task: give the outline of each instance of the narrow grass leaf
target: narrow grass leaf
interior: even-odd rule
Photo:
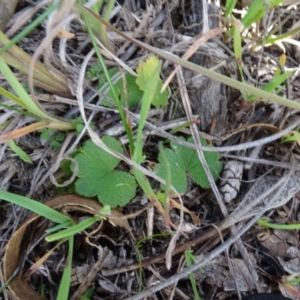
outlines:
[[[32,163],[32,161],[29,155],[26,153],[18,146],[16,144],[13,140],[9,140],[7,143],[7,144],[11,150],[19,156],[24,162],[28,163]]]
[[[129,40],[140,47],[149,51],[163,58],[172,62],[180,65],[188,69],[196,72],[218,81],[246,93],[256,95],[260,98],[265,101],[273,101],[284,106],[295,109],[300,110],[300,104],[294,101],[279,96],[272,93],[267,92],[243,82],[238,81],[222,74],[200,66],[196,64],[184,60],[173,54],[168,52],[149,45],[131,37],[123,33],[114,27],[109,23],[99,16],[97,16],[102,23],[110,29],[126,39]]]
[[[21,196],[8,192],[0,190],[0,198],[9,202],[15,204],[31,211],[52,221],[56,223],[61,223],[72,222],[72,219],[65,215],[60,213],[53,209],[43,204],[25,197]]]
[[[34,20],[19,33],[7,44],[1,48],[0,49],[0,55],[2,54],[10,48],[11,46],[16,44],[17,43],[24,37],[31,32],[35,28],[40,24],[41,24],[44,19],[56,9],[59,7],[59,2],[58,2],[55,4],[50,6]]]
[[[169,198],[171,187],[171,177],[172,179],[171,172],[171,167],[165,150],[163,147],[162,142],[159,143],[159,148],[161,161],[165,169],[165,176],[166,174],[165,181],[166,181],[164,193],[164,200],[165,218],[165,222],[168,223],[169,223],[169,213],[170,207]]]
[[[37,116],[44,119],[49,120],[56,121],[56,119],[47,115],[45,112],[40,109],[37,105],[30,97],[21,84],[15,76],[2,57],[0,55],[0,71],[11,86],[19,97],[23,102],[23,105],[31,112]]]
[[[189,276],[192,287],[194,294],[196,300],[201,300],[201,298],[198,292],[198,291],[195,278],[194,273],[190,273]],[[191,250],[188,250],[184,252],[186,262],[187,266],[187,267],[191,267],[192,263],[192,261],[194,257]]]
[[[142,152],[143,146],[143,131],[144,127],[150,108],[152,102],[155,94],[153,91],[156,91],[159,80],[161,64],[160,63],[158,59],[156,63],[156,64],[153,68],[151,79],[147,81],[141,103],[140,118],[138,126],[136,142],[136,147],[133,158],[134,161],[139,164],[143,162],[143,156]]]
[[[247,11],[247,13],[242,20],[242,22],[246,28],[247,28],[253,24],[254,23],[262,19],[264,15],[266,10],[265,1],[259,0],[254,0],[251,5]]]
[[[133,154],[134,151],[134,142],[132,133],[131,128],[128,123],[120,101],[109,74],[108,70],[102,56],[99,48],[96,42],[96,40],[91,28],[89,18],[93,16],[95,16],[95,14],[83,6],[79,4],[74,5],[83,15],[84,20],[90,37],[94,48],[103,70],[107,81],[110,87],[113,94],[113,100],[116,102],[119,113],[126,132],[127,136],[129,140],[130,149]],[[101,25],[103,27],[106,33],[106,27]],[[87,14],[89,17],[88,19]]]
[[[261,226],[274,229],[283,230],[298,230],[300,229],[300,225],[299,223],[295,224],[281,224],[271,223],[266,221],[262,219],[258,219],[260,220],[257,220],[257,224],[261,225]]]
[[[71,227],[54,234],[50,235],[45,238],[47,240],[45,241],[51,242],[65,238],[68,238],[82,232],[82,231],[86,229],[102,218],[98,216],[93,216],[95,217],[91,217]]]
[[[274,42],[284,41],[286,39],[290,38],[295,35],[298,35],[300,32],[300,26],[299,26],[295,28],[290,30],[290,31],[284,33],[274,37],[273,34],[271,37],[267,37],[265,41],[265,45],[270,45],[276,43]],[[264,41],[260,41],[259,44],[262,44],[263,42]]]
[[[300,144],[300,132],[296,131],[292,131],[290,135],[283,137],[282,140],[283,143],[290,142],[295,142],[295,140],[298,144],[299,146]]]
[[[238,0],[227,0],[226,3],[225,10],[225,14],[227,17],[231,15],[234,8],[235,8],[237,1]]]
[[[22,107],[27,108],[25,109],[29,110],[29,108],[23,100],[22,100],[18,97],[11,93],[5,89],[1,87],[0,88],[0,94],[7,98],[11,100]]]
[[[57,297],[56,299],[64,300],[68,300],[69,298],[69,291],[71,284],[71,278],[72,266],[73,258],[74,240],[74,236],[70,236],[72,237],[69,237],[69,247],[67,259],[67,264],[64,270],[62,278],[60,284]]]

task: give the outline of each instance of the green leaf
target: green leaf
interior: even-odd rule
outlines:
[[[294,72],[295,71],[287,71],[283,73],[274,77],[271,81],[262,87],[262,90],[269,92],[273,91],[275,89],[280,87],[282,83],[286,81]],[[259,98],[254,95],[250,95],[244,98],[248,101],[253,101],[258,99]]]
[[[266,10],[266,6],[265,1],[259,0],[254,0],[248,10],[246,15],[243,17],[242,22],[244,24],[245,28],[248,28],[249,26],[263,18],[264,15]]]
[[[70,236],[68,240],[69,244],[68,251],[68,255],[66,261],[66,266],[65,266],[59,287],[58,293],[57,295],[57,299],[63,299],[61,300],[69,299],[69,292],[71,284],[71,277],[72,267],[74,248],[74,236]]]
[[[155,56],[150,56],[145,62],[141,62],[138,66],[136,70],[139,76],[136,80],[136,82],[142,91],[145,91],[147,83],[147,82],[151,82],[153,78],[152,77],[153,73],[156,69],[160,63],[157,57]],[[159,108],[168,104],[168,94],[169,96],[168,90],[165,90],[165,91],[161,93],[161,88],[162,90],[163,83],[161,79],[159,79],[157,86],[155,90],[153,90],[154,96],[152,103],[156,108]]]
[[[122,106],[128,105],[129,109],[138,106],[143,95],[143,93],[139,87],[136,82],[136,77],[130,74],[131,73],[126,73],[124,77],[125,77],[125,84],[126,90],[124,87],[124,81],[122,77],[117,80],[113,83],[114,89],[116,93],[120,100]],[[94,66],[89,72],[94,76],[91,77],[98,77],[98,81],[99,87],[103,87],[105,85],[109,86],[107,80],[104,75],[102,66],[98,64]],[[118,68],[113,68],[108,71],[109,76],[112,78],[120,73]],[[107,107],[112,108],[116,106],[110,101],[101,98],[102,100],[101,104]],[[104,93],[109,99],[114,99],[114,94],[112,90],[108,87]]]
[[[86,229],[88,228],[96,222],[102,219],[98,216],[94,216],[89,218],[88,218],[83,221],[82,221],[75,225],[69,227],[53,234],[47,236],[45,239],[47,242],[51,242],[59,240],[66,238],[68,238],[82,232]]]
[[[227,16],[231,15],[232,12],[236,5],[237,0],[227,0],[226,2],[225,11],[225,15]]]
[[[193,181],[200,185],[201,187],[206,188],[210,188],[209,182],[206,175],[204,170],[198,158],[196,150],[171,142],[171,149],[166,149],[165,152],[168,158],[171,171],[171,183],[179,193],[185,193],[187,189],[187,174],[189,174]],[[210,170],[214,179],[216,180],[222,168],[221,162],[219,161],[220,157],[217,152],[204,152],[204,155]],[[162,162],[161,153],[159,153],[158,159],[160,163],[156,166],[157,175],[165,179],[166,177],[166,168]],[[202,140],[202,145],[206,145],[205,140]],[[164,185],[161,185],[161,188],[164,189]],[[192,141],[191,137],[188,141]]]
[[[44,140],[47,140],[51,135],[54,131],[53,129],[42,129],[38,131],[41,133],[40,138]]]
[[[19,156],[24,162],[28,163],[32,163],[32,161],[29,155],[22,150],[19,146],[17,146],[13,140],[9,140],[7,143],[11,150]]]
[[[78,194],[87,197],[92,197],[97,196],[100,202],[104,205],[108,205],[113,208],[117,206],[124,206],[135,196],[136,190],[136,182],[133,176],[127,172],[119,171],[113,171],[121,161],[97,146],[89,139],[85,144],[81,153],[75,156],[78,163],[79,170],[78,175],[79,178],[76,182],[75,187]],[[103,138],[103,142],[112,149],[120,153],[123,153],[121,143],[112,137],[106,136]]]
[[[291,133],[290,134],[283,137],[282,140],[283,143],[291,142],[295,142],[296,141],[300,146],[300,133],[297,131],[291,131]]]
[[[69,224],[73,222],[71,218],[37,201],[21,196],[8,192],[0,190],[0,199],[10,202],[29,210],[54,222],[59,224],[63,223],[63,224],[67,223]]]
[[[128,103],[128,107],[131,108],[138,106],[143,95],[143,93],[139,87],[136,82],[136,78],[132,75],[130,73],[126,73],[125,76],[125,82],[126,90],[124,87],[124,81],[121,77],[115,84],[114,82],[114,87],[117,94],[120,99],[122,105],[125,106],[126,102]],[[110,101],[104,99],[102,102],[103,105],[109,107],[114,107]],[[110,89],[106,96],[113,99],[113,93]]]

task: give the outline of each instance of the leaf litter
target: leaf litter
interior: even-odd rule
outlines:
[[[118,159],[112,157],[89,141],[80,141],[82,152],[75,154],[79,164],[78,179],[71,191],[90,197],[94,196],[101,201],[108,199],[111,207],[123,206],[123,214],[130,214],[142,208],[141,200],[142,196],[127,166]],[[269,278],[276,273],[281,279],[285,275],[295,275],[297,269],[291,269],[288,264],[298,267],[297,255],[298,250],[292,235],[282,236],[276,242],[283,246],[277,250],[270,242],[277,233],[271,229],[268,235],[262,236],[263,229],[254,225],[242,238],[251,257],[255,257],[256,263],[265,273],[258,273],[258,280],[248,277],[247,267],[234,246],[230,250],[231,260],[238,278],[242,278],[243,284],[237,284],[241,292],[265,291],[268,289],[276,292],[284,286]],[[2,188],[25,196],[33,186],[32,198],[42,201],[55,196],[55,190],[48,176],[42,177],[47,173],[48,165],[54,162],[57,152],[43,141],[43,146],[30,149],[20,144],[21,149],[31,156],[33,166],[23,162],[9,149],[2,146],[1,184]],[[167,151],[172,167],[172,183],[183,195],[194,189],[198,190],[197,196],[192,202],[183,200],[187,209],[200,216],[202,224],[207,225],[221,221],[222,217],[208,188],[207,180],[195,155],[195,150],[171,142]],[[227,133],[236,130],[241,126],[253,123],[271,124],[280,129],[297,117],[297,112],[287,110],[277,104],[271,102],[267,104],[257,101],[256,104],[244,102],[237,90],[231,89],[226,92],[229,102],[228,118],[226,128]],[[175,256],[172,268],[169,272],[159,262],[152,265],[156,270],[142,269],[142,278],[136,270],[134,279],[126,277],[128,273],[124,272],[113,278],[108,277],[92,281],[90,285],[95,285],[100,289],[92,291],[94,296],[108,299],[113,296],[127,298],[137,293],[138,281],[142,281],[145,290],[153,275],[157,281],[166,280],[175,273],[180,257]],[[233,212],[239,201],[239,197],[245,194],[256,177],[269,171],[272,163],[263,163],[262,159],[277,162],[288,162],[292,151],[297,155],[299,151],[296,144],[293,149],[289,144],[282,144],[277,141],[264,146],[259,153],[258,162],[252,169],[243,171],[241,189],[228,207],[229,212]],[[121,262],[126,266],[133,262],[138,263],[139,259],[134,242],[126,230],[107,224],[101,235],[90,244],[107,247],[114,258],[114,264],[108,268],[119,268]],[[265,49],[264,55],[249,51],[243,54],[244,68],[247,80],[260,86],[266,87],[276,67],[271,57],[281,50],[273,46],[269,49]],[[154,237],[145,241],[140,253],[144,260],[166,251],[169,240],[168,236],[157,236],[168,231],[161,220],[154,219]],[[13,210],[3,200],[1,204],[1,234],[3,238],[0,249],[3,255],[5,245],[15,226],[21,226],[23,217],[20,209]],[[140,93],[134,94],[130,92],[136,91],[136,84],[143,90],[143,83],[133,83],[127,72],[116,84],[117,92],[126,107],[126,100],[135,100],[129,106],[134,113],[138,113],[138,100]],[[176,118],[182,117],[181,104],[177,97],[178,87],[174,78],[170,86],[172,100],[170,104],[178,109],[173,111],[169,106],[167,114],[162,110],[152,115],[150,121],[154,124],[162,124],[166,121],[173,121],[176,128]],[[67,42],[68,54],[79,67],[83,61],[77,53],[85,53],[89,48],[86,43],[86,34],[74,21],[70,30],[76,34],[77,40],[72,39]],[[158,25],[154,14],[152,21],[145,19],[143,24],[146,33],[149,28],[147,24],[154,26],[154,38],[149,42],[159,48],[169,50],[171,41],[166,30],[168,17]],[[163,169],[156,146],[161,137],[154,134],[145,139],[144,149],[147,159],[148,167],[151,171],[153,165],[157,164],[156,172],[164,179]],[[272,130],[262,129],[258,126],[233,135],[221,142],[227,146],[254,140],[272,134]],[[220,287],[214,297],[224,299],[230,295],[224,277],[230,274],[225,256],[221,255],[212,260],[207,266],[217,267],[218,262],[222,262],[222,270],[215,277]],[[136,69],[137,73],[150,71],[151,56],[147,61],[145,53],[135,52],[129,49],[120,54],[131,58],[125,62]],[[82,265],[89,260],[95,262],[94,247],[84,242],[83,237],[77,237],[78,257],[74,257],[74,269],[76,264]],[[277,222],[299,221],[293,205],[288,204],[267,215]],[[129,221],[133,234],[138,241],[146,236],[146,214],[142,213]],[[217,181],[221,170],[221,162],[231,159],[213,152],[204,152],[214,178]],[[65,103],[63,98],[56,98],[59,102],[42,102],[44,109],[54,115],[63,117],[70,109],[69,104]],[[93,120],[97,133],[101,136],[101,124],[112,118],[111,125],[119,122],[117,114],[112,111],[105,113],[97,113]],[[39,46],[36,37],[45,35],[40,27],[28,35],[27,42],[21,41],[20,46],[30,53]],[[61,249],[45,265],[58,285],[56,270],[62,270],[59,264],[65,253]],[[177,25],[174,15],[182,16],[182,11],[170,4],[170,12],[175,32],[183,38],[189,35],[184,31],[187,26],[181,24]],[[205,296],[211,292],[215,283],[208,280],[210,274],[208,269],[197,282],[199,289]],[[118,136],[114,138],[104,138],[110,148],[122,153],[125,147],[117,141],[125,138]],[[284,28],[289,29],[294,20],[285,5],[275,11],[280,17],[287,16],[288,20]],[[194,298],[190,283],[187,278],[179,281],[177,288]],[[122,6],[117,25],[119,29],[126,28],[128,7]],[[194,234],[203,234],[207,228],[196,228],[194,232],[181,236],[179,242],[183,244],[191,240]],[[287,54],[287,67],[295,67],[292,45],[285,45]],[[47,280],[41,273],[36,273],[31,280],[36,290],[40,290],[42,280]],[[28,261],[36,261],[46,247],[42,244],[40,249],[32,250],[28,257]],[[165,105],[168,98],[167,94],[160,94],[156,109]],[[68,65],[62,72],[71,79],[74,73],[72,67]],[[20,115],[19,123],[11,125],[18,129],[29,120]],[[289,92],[289,99],[299,99],[297,88]],[[242,157],[250,157],[250,152],[246,150],[234,153]],[[140,16],[144,8],[139,2],[134,13]],[[166,63],[161,76],[165,79],[170,74]],[[98,82],[89,80],[87,90],[96,86]],[[11,120],[5,118],[7,111],[4,107],[1,114],[3,122]],[[196,255],[201,253],[201,243],[193,248]],[[55,287],[49,282],[45,285],[46,293]],[[278,168],[272,171],[278,178],[283,175]],[[122,46],[127,42],[115,39],[116,46]],[[297,77],[287,83],[297,87]],[[132,186],[131,192],[124,192],[123,186]],[[54,174],[58,180],[64,178],[64,173]],[[206,242],[213,247],[219,242],[210,240]],[[161,291],[166,297],[171,292],[166,288]],[[235,290],[235,283],[230,280],[230,290]],[[41,140],[38,133],[34,133],[29,136]],[[39,189],[33,189],[36,182],[42,182]],[[149,7],[146,18],[148,18],[154,7]],[[172,45],[172,49],[180,49],[180,42],[176,45]],[[190,218],[187,213],[184,220],[189,224]],[[164,13],[159,7],[155,7],[158,13]],[[202,56],[210,56],[204,50],[204,45]],[[180,295],[175,293],[174,299],[180,299]],[[105,97],[95,94],[104,102]],[[152,182],[159,191],[159,184]],[[112,93],[108,92],[105,96],[110,98]],[[215,135],[212,130],[206,134]],[[182,53],[189,47],[186,44]],[[54,44],[54,53],[58,45]],[[229,76],[237,76],[231,72]],[[4,104],[9,102],[3,98]],[[175,210],[170,211],[177,216]],[[120,177],[123,184],[119,185]],[[37,92],[37,97],[43,97]],[[184,135],[188,131],[183,129]],[[191,158],[188,162],[185,157]]]

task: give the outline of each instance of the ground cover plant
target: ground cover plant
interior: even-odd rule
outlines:
[[[11,20],[2,17],[0,24],[0,107],[1,141],[0,170],[1,292],[4,299],[140,299],[200,299],[212,294],[214,299],[225,299],[232,295],[268,291],[297,298],[299,294],[297,273],[288,266],[299,254],[296,231],[299,226],[295,207],[290,200],[295,199],[300,188],[298,155],[299,149],[299,81],[298,77],[299,43],[299,5],[293,0],[253,1],[223,1],[219,4],[204,0],[191,1],[184,4],[135,1],[45,1],[40,2],[6,3]]]

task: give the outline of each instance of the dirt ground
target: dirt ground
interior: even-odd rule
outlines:
[[[175,76],[169,86],[169,105],[160,109],[151,108],[144,136],[144,152],[146,159],[143,166],[151,171],[158,162],[158,143],[166,139],[165,131],[175,138],[179,136],[189,137],[193,132],[187,126],[173,135],[171,130],[189,120],[183,103],[181,85],[185,86],[198,133],[211,145],[218,147],[223,169],[214,187],[205,190],[188,177],[188,191],[182,195],[183,205],[187,210],[183,214],[172,204],[169,218],[176,226],[183,225],[172,254],[167,253],[174,231],[166,226],[166,219],[153,208],[140,188],[132,201],[116,212],[130,217],[124,226],[112,221],[99,222],[75,237],[71,287],[69,299],[196,299],[193,283],[203,299],[236,299],[254,293],[270,292],[296,299],[300,298],[299,287],[285,280],[299,277],[300,265],[299,238],[297,230],[282,230],[265,228],[257,224],[253,218],[262,214],[272,223],[285,224],[300,223],[298,193],[300,189],[299,152],[299,140],[284,143],[282,137],[299,127],[299,112],[272,101],[247,101],[239,89],[183,68],[183,84]],[[28,218],[30,211],[0,199],[0,283],[5,288],[7,278],[17,284],[11,284],[18,292],[4,288],[0,299],[55,299],[68,254],[68,245],[45,242],[45,229],[54,226],[49,222],[39,219],[32,223],[8,246],[11,238]],[[83,145],[88,138],[87,132],[79,140],[73,132],[53,131],[47,139],[41,139],[41,131],[35,131],[14,140],[31,158],[33,163],[26,163],[5,143],[0,144],[0,189],[44,203],[61,197],[54,206],[64,212],[61,203],[72,205],[83,201],[75,192],[74,183],[58,187],[71,176],[66,170],[70,165],[65,156]],[[203,33],[205,13],[208,19],[207,31],[227,27],[224,18],[224,2],[219,7],[213,2],[203,9],[202,0],[182,1],[125,1],[115,4],[114,16],[109,20],[113,26],[147,44],[182,57],[196,37]],[[300,18],[300,4],[291,2],[273,9],[253,30],[252,40],[243,40],[242,65],[245,83],[261,88],[271,81],[277,69],[294,71],[293,75],[284,81],[279,95],[296,102],[300,99],[298,70],[300,57],[298,35],[290,37],[295,43],[285,41],[258,47],[254,41],[276,25],[280,34],[290,31]],[[60,55],[60,39],[56,37],[48,47],[52,49],[51,57],[40,52],[39,59],[59,70],[75,90],[84,60],[92,48],[91,41],[77,18],[64,29],[73,35],[66,43],[66,60],[63,64]],[[109,133],[122,142],[127,156],[130,151],[117,111],[102,106],[99,101],[103,95],[99,90],[97,76],[84,76],[84,96],[86,116],[92,120],[95,133],[101,137]],[[203,44],[188,60],[216,72],[241,81],[231,39],[223,32]],[[56,94],[35,86],[35,97],[48,114],[66,120],[74,119],[80,116],[75,93],[68,95]],[[115,56],[134,71],[139,62],[145,60],[151,53],[110,31],[110,38]],[[34,118],[11,109],[13,103],[1,94],[0,120],[1,136],[35,122]],[[32,15],[22,28],[44,11],[45,5],[33,13],[38,1],[20,1],[4,32],[8,32],[25,17],[24,11]],[[44,22],[19,41],[18,45],[32,57],[46,37],[46,23]],[[188,266],[185,253],[190,249],[197,264],[193,276],[173,277],[181,274]],[[174,69],[174,63],[162,60],[161,80],[165,81]],[[23,86],[28,87],[28,77],[14,66],[14,72]],[[85,210],[67,211],[74,219],[80,220],[88,215]],[[238,21],[246,5],[238,1],[234,14]],[[109,68],[120,65],[118,61],[104,57]],[[87,64],[89,72],[98,61],[94,54]],[[1,87],[13,91],[1,73]],[[154,191],[159,191],[159,184],[154,179],[148,178]],[[5,274],[7,265],[16,269],[9,279]],[[130,167],[123,161],[119,168],[130,173]],[[141,106],[135,106],[130,112],[138,114]],[[49,258],[33,265],[50,252]],[[171,258],[172,262],[168,270],[165,262]],[[280,58],[284,53],[287,58],[284,64]],[[88,290],[92,295],[79,298]],[[9,38],[19,33],[19,27]],[[248,205],[258,199],[254,207]]]

